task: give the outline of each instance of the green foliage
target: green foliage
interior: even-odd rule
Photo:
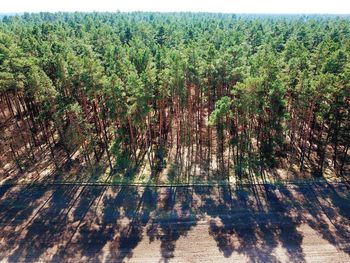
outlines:
[[[216,125],[219,120],[224,117],[230,115],[230,108],[232,104],[232,103],[231,99],[227,96],[222,96],[215,104],[215,108],[213,112],[211,114],[209,120],[209,124],[212,125]]]

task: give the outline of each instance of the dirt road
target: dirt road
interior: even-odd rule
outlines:
[[[279,186],[265,185],[248,185],[234,188],[224,187],[136,187],[63,185],[31,186],[0,186],[0,261],[9,262],[35,261],[68,262],[258,262],[350,262],[350,185],[342,184],[283,185]]]

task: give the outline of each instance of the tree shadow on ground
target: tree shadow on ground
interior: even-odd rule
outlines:
[[[156,240],[161,241],[160,247],[162,259],[166,262],[170,259],[174,257],[174,252],[176,247],[176,243],[181,236],[186,236],[189,231],[197,224],[197,217],[192,205],[192,189],[188,188],[168,187],[170,188],[163,188],[160,194],[161,198],[158,199],[158,203],[147,229],[147,234],[151,243]]]
[[[240,187],[233,192],[227,187],[220,187],[216,189],[217,193],[213,193],[211,188],[206,190],[210,192],[205,194],[205,206],[201,207],[202,212],[207,214],[212,218],[210,222],[209,233],[215,240],[219,249],[225,257],[230,257],[235,252],[246,255],[253,262],[278,262],[277,258],[273,254],[273,250],[280,244],[286,249],[290,261],[295,262],[304,262],[304,256],[301,248],[301,244],[303,236],[297,229],[298,223],[288,212],[288,208],[276,195],[274,187],[267,185],[260,185],[258,190],[253,186]]]
[[[45,188],[39,190],[44,193],[43,196],[48,196],[46,200],[40,205],[38,211],[26,217],[21,225],[21,230],[14,229],[15,236],[21,240],[17,245],[15,241],[14,249],[9,257],[9,261],[13,262],[17,262],[21,261],[25,258],[31,261],[38,261],[40,256],[51,249],[55,249],[62,241],[61,241],[64,236],[62,234],[66,226],[70,224],[68,216],[70,209],[73,207],[80,190],[78,186],[73,187],[56,187],[45,192]],[[36,203],[34,199],[33,206]]]
[[[313,229],[319,233],[321,237],[333,245],[339,250],[344,252],[350,255],[350,205],[349,186],[345,184],[313,183],[315,184],[295,187],[295,191],[304,199],[302,206],[304,213],[300,214],[301,221],[309,225]]]
[[[155,187],[58,185],[52,186],[0,186],[0,237],[1,243],[0,260],[13,262],[46,260],[54,262],[71,261],[89,261],[98,262],[106,261],[123,262],[133,257],[135,248],[142,242],[159,242],[159,253],[162,261],[166,262],[175,256],[178,242],[197,226],[200,220],[208,223],[208,233],[214,240],[223,257],[229,258],[236,254],[244,255],[252,262],[276,262],[280,260],[274,250],[282,247],[289,262],[305,262],[305,254],[303,247],[303,234],[299,228],[304,224],[308,225],[325,240],[343,252],[350,254],[350,237],[349,233],[350,217],[348,186],[341,184],[286,185],[274,186],[266,184],[258,185],[240,185],[233,189],[227,186],[209,187]]]

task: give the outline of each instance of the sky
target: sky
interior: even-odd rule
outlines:
[[[47,11],[51,12],[64,11],[80,11],[84,12],[99,11],[107,11],[111,12],[120,11],[124,12],[135,11],[153,11],[170,12],[174,11],[211,12],[238,13],[286,13],[290,14],[299,13],[308,14],[312,13],[333,14],[350,14],[350,0],[0,0],[0,13],[27,12],[36,12]]]

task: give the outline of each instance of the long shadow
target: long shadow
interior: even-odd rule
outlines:
[[[122,262],[133,256],[135,248],[146,238],[150,242],[160,241],[159,251],[162,261],[166,262],[173,258],[180,238],[185,236],[197,225],[199,220],[207,219],[209,235],[215,240],[218,249],[224,257],[231,258],[235,253],[245,255],[252,262],[279,262],[275,250],[283,247],[289,262],[305,262],[305,256],[302,248],[303,236],[298,227],[305,224],[311,227],[323,238],[343,252],[350,254],[349,229],[350,223],[349,190],[346,185],[317,184],[309,185],[285,185],[275,186],[267,184],[260,185],[240,185],[235,190],[227,186],[207,187],[179,187],[85,186],[54,186],[0,187],[0,212],[0,237],[3,245],[0,249],[0,260],[13,262],[46,260],[54,262],[71,261],[86,261],[99,262],[105,261]]]
[[[45,200],[50,197],[45,197],[44,195],[49,190],[44,187],[30,185],[28,186],[15,186],[3,186],[7,190],[3,194],[3,196],[0,200],[0,215],[1,229],[7,226],[20,225],[31,216],[33,212],[37,209],[38,203],[42,201],[41,198]]]
[[[310,227],[319,233],[321,237],[345,253],[350,254],[350,204],[349,187],[343,184],[335,185],[327,183],[315,183],[311,185],[302,187],[296,187],[297,192],[303,196],[307,205],[303,206],[307,216],[302,217],[303,222],[307,223]]]
[[[277,258],[273,255],[273,251],[280,243],[286,250],[288,255],[289,261],[296,262],[305,262],[301,246],[302,238],[302,234],[298,232],[297,227],[299,223],[289,214],[286,204],[276,195],[274,188],[268,185],[262,185],[263,189],[256,191],[250,187],[241,187],[232,192],[227,186],[217,188],[218,193],[210,192],[215,189],[207,189],[207,193],[204,193],[205,206],[200,208],[202,213],[205,213],[212,218],[210,222],[209,233],[215,240],[219,249],[225,257],[231,257],[234,252],[246,255],[253,262],[278,262]],[[258,193],[266,196],[258,196],[253,193]],[[198,194],[203,195],[203,190]]]
[[[12,251],[9,257],[9,261],[14,262],[24,261],[28,260],[33,261],[37,261],[41,255],[51,249],[54,249],[61,244],[63,236],[62,235],[66,226],[69,222],[67,216],[74,204],[75,198],[80,188],[77,186],[72,187],[62,186],[57,186],[51,191],[53,191],[48,200],[44,202],[36,216],[19,231],[15,231],[20,240],[19,244],[15,244],[14,251]],[[25,235],[22,237],[25,232]]]
[[[0,188],[0,201],[5,194],[6,196],[6,193],[10,191],[13,187],[13,185],[9,185],[3,184],[5,185],[1,185]],[[1,207],[0,210],[1,212]],[[1,206],[1,202],[0,204]]]
[[[197,224],[197,216],[193,206],[192,200],[193,190],[190,188],[182,188],[170,187],[168,188],[163,188],[162,198],[158,200],[158,205],[153,217],[148,227],[147,232],[150,241],[159,240],[161,243],[160,248],[163,261],[167,263],[169,259],[174,257],[174,252],[176,247],[176,243],[181,236],[186,236],[189,231]]]
[[[65,230],[66,236],[62,245],[53,256],[52,261],[67,261],[70,257],[74,259],[74,253],[78,254],[78,255],[85,251],[84,249],[78,250],[77,247],[78,242],[74,239],[84,228],[84,223],[88,216],[91,215],[94,206],[98,206],[100,199],[103,197],[107,187],[105,186],[85,186],[79,195],[76,202],[75,207],[72,212],[70,219],[65,226]],[[89,240],[84,240],[83,243],[89,246]],[[99,239],[95,239],[95,242],[100,242]],[[87,247],[86,251],[91,251]]]
[[[20,235],[30,219],[32,215],[38,207],[39,203],[47,200],[48,198],[44,196],[47,190],[31,186],[5,186],[1,188],[7,191],[5,196],[5,192],[0,200],[0,228],[1,238],[5,245],[0,247],[0,260],[2,260],[8,255],[8,251],[15,246],[16,246]]]
[[[76,242],[82,246],[77,248],[77,249],[82,251],[82,255],[88,260],[99,261],[99,256],[102,248],[109,243],[109,247],[110,255],[107,256],[117,261],[122,261],[134,247],[140,239],[138,231],[139,225],[131,220],[135,215],[139,197],[138,195],[137,188],[131,188],[125,187],[117,190],[119,190],[116,195],[112,194],[105,197],[101,204],[103,211],[100,216],[96,214],[95,218],[89,218],[84,224],[79,231],[79,238]],[[123,250],[123,245],[127,249]],[[131,210],[132,206],[135,210]],[[123,224],[123,219],[126,220]],[[98,227],[93,228],[94,225]]]
[[[133,250],[142,239],[142,235],[143,229],[149,220],[150,214],[154,209],[157,202],[156,193],[152,188],[145,188],[143,191],[137,187],[109,187],[105,192],[103,196],[99,195],[95,200],[95,203],[88,212],[84,214],[84,220],[77,226],[70,243],[66,245],[65,249],[56,254],[54,258],[61,259],[74,259],[78,255],[80,260],[98,262],[102,261],[102,257],[108,261],[122,262],[127,257],[131,257]],[[107,255],[103,255],[103,251],[106,247],[108,251]],[[77,211],[81,204],[78,204]]]
[[[130,258],[132,255],[132,251],[138,244],[142,240],[143,236],[142,235],[145,227],[149,221],[152,213],[156,207],[157,201],[157,195],[156,188],[152,188],[146,187],[143,192],[141,198],[138,199],[136,206],[128,204],[125,208],[126,208],[126,215],[130,221],[127,227],[124,227],[120,234],[119,244],[119,251],[117,250],[115,254],[111,253],[111,260],[115,258],[122,261],[126,257]],[[129,196],[126,196],[125,201],[127,202]],[[135,195],[137,191],[135,188]]]

